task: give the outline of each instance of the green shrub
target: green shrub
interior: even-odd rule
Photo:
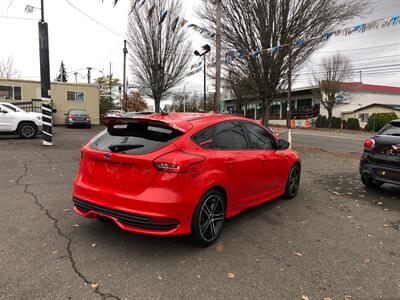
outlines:
[[[347,129],[348,127],[347,120],[342,120],[342,129]]]
[[[316,122],[315,124],[316,128],[326,128],[327,126],[327,120],[326,116],[318,116],[317,120],[316,118]]]
[[[350,129],[355,130],[359,130],[360,128],[360,124],[359,119],[355,118],[349,118],[347,121],[347,128]]]
[[[341,118],[332,117],[332,122],[331,120],[332,128],[337,129],[341,129],[342,122]]]
[[[368,123],[366,127],[366,130],[373,130],[378,131],[382,129],[385,125],[389,123],[389,122],[398,118],[396,114],[394,113],[379,113],[377,114],[372,114],[368,119]]]

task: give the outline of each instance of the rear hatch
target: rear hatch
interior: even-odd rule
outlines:
[[[370,161],[375,164],[384,165],[393,168],[400,168],[400,121],[393,121],[388,124],[374,137],[375,145],[370,157]]]
[[[82,151],[81,170],[82,181],[95,186],[107,188],[118,191],[137,194],[141,193],[149,186],[156,175],[157,171],[153,164],[154,159],[166,153],[173,151],[177,149],[172,142],[184,134],[183,130],[179,130],[164,122],[138,118],[133,119],[129,118],[105,118],[104,123],[108,128],[91,141]]]
[[[371,162],[375,164],[383,165],[394,168],[400,168],[400,136],[379,135],[374,137],[375,143],[375,148],[372,152],[370,158]]]

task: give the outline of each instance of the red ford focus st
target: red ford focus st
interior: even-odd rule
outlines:
[[[191,234],[197,243],[204,246],[210,245],[219,237],[225,219],[233,216],[244,210],[283,195],[288,198],[294,198],[298,192],[300,180],[300,159],[297,153],[289,149],[288,143],[282,140],[277,140],[268,130],[254,122],[241,117],[210,114],[172,114],[143,116],[134,118],[107,118],[103,121],[108,128],[83,147],[79,172],[75,180],[73,198],[76,212],[85,217],[111,220],[124,230],[153,235],[184,235]]]

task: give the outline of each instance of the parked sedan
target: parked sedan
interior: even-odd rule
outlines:
[[[91,120],[90,116],[86,110],[73,109],[68,111],[65,115],[65,125],[67,128],[72,127],[78,126],[83,127],[91,128]]]
[[[364,148],[364,153],[361,159],[360,167],[361,179],[365,186],[377,188],[385,183],[400,184],[400,120],[396,120],[391,122],[386,126],[374,137],[365,141]]]
[[[73,199],[76,212],[85,217],[111,220],[124,230],[153,235],[185,235],[190,234],[199,245],[207,246],[215,242],[221,233],[225,219],[235,216],[244,210],[281,196],[288,198],[295,198],[299,188],[301,167],[299,155],[291,149],[286,141],[276,139],[268,130],[257,123],[241,117],[206,114],[184,114],[152,115],[133,118],[107,118],[103,121],[108,128],[83,147],[79,172],[74,183]]]

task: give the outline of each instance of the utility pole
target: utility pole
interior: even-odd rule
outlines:
[[[77,79],[78,73],[79,72],[74,72],[75,80],[76,84],[78,81],[78,77]]]
[[[291,147],[292,141],[292,137],[291,118],[291,110],[292,90],[292,49],[290,45],[289,47],[288,66],[288,88],[287,107],[287,118],[288,138],[288,142],[290,143],[290,147]]]
[[[222,37],[221,28],[221,18],[222,4],[222,0],[217,0],[217,11],[216,34],[216,81],[215,85],[216,89],[214,101],[214,112],[219,114],[219,110],[221,98],[221,41]]]
[[[206,55],[203,56],[204,60],[204,88],[203,105],[204,113],[206,113],[206,109],[207,109],[206,105],[207,95],[207,87],[206,83],[207,69],[207,64]]]
[[[41,0],[41,19],[38,24],[39,32],[40,71],[41,77],[41,89],[42,111],[42,119],[43,127],[42,131],[43,135],[43,145],[48,146],[53,146],[53,135],[52,131],[53,117],[53,108],[52,101],[50,98],[49,92],[51,88],[50,81],[50,73],[49,50],[48,29],[48,25],[44,19],[44,0]]]
[[[88,73],[87,78],[88,76],[88,84],[91,84],[91,72],[92,68],[91,67],[87,67]]]
[[[123,61],[123,100],[125,107],[125,111],[127,111],[128,105],[127,93],[126,78],[126,57],[128,52],[127,47],[127,40],[124,40],[124,45],[123,52],[124,56]]]
[[[111,102],[113,102],[112,95],[112,62],[110,62],[110,71],[109,78],[109,82],[110,96]]]
[[[362,70],[360,70],[360,84],[362,84]]]

